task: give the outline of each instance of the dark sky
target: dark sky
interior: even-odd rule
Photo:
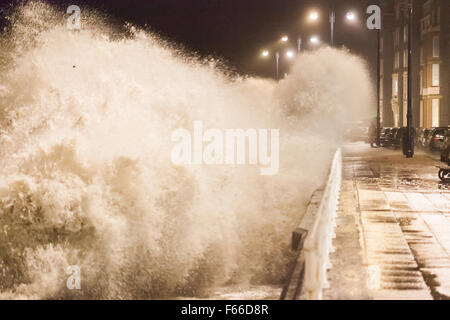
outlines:
[[[376,37],[375,32],[366,30],[365,23],[367,5],[377,1],[361,0],[241,0],[75,0],[48,0],[62,8],[74,3],[82,8],[87,6],[95,8],[112,17],[120,23],[127,21],[140,26],[146,25],[164,37],[204,56],[213,56],[222,58],[239,73],[266,76],[273,76],[273,64],[259,58],[260,51],[278,40],[282,34],[288,34],[293,41],[292,45],[295,49],[295,41],[298,36],[307,39],[313,34],[317,34],[325,41],[329,41],[329,31],[328,14],[332,6],[336,9],[337,19],[335,37],[336,45],[348,47],[351,51],[367,59],[373,71],[375,69]],[[322,15],[321,20],[314,25],[305,23],[305,17],[311,8],[317,8]],[[347,9],[354,9],[359,15],[360,23],[349,26],[344,19]],[[15,1],[0,0],[2,4]]]

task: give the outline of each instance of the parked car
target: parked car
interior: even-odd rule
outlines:
[[[427,147],[432,151],[440,151],[442,143],[443,143],[445,134],[446,135],[447,130],[449,129],[445,127],[442,127],[438,128],[433,128],[427,138]]]
[[[395,142],[396,135],[399,128],[391,128],[386,135],[385,142],[386,143],[385,145],[386,147],[390,147],[394,146]]]
[[[385,127],[387,128],[383,128],[381,129],[380,138],[380,143],[382,147],[386,146],[387,140],[386,141],[387,137],[388,134],[392,128]]]
[[[402,149],[403,147],[403,140],[405,136],[407,133],[408,128],[406,127],[402,127],[397,129],[395,136],[392,146],[397,149]],[[416,131],[413,127],[412,129],[412,133],[413,137],[412,137],[414,141],[414,146],[416,143]]]
[[[416,130],[417,136],[417,146],[418,148],[422,148],[423,146],[422,142],[424,138],[424,137],[427,133],[428,128],[419,128]]]
[[[450,167],[450,129],[447,129],[444,139],[441,145],[441,161],[447,163]]]
[[[421,129],[417,136],[418,141],[417,142],[418,147],[422,148],[423,149],[427,149],[428,147],[427,143],[429,135],[431,131],[431,129],[425,128],[421,128]]]

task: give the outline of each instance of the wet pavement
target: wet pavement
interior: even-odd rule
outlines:
[[[344,155],[344,179],[341,192],[334,245],[335,249],[331,256],[332,266],[328,273],[330,285],[324,296],[328,299],[450,299],[450,185],[439,181],[436,167],[441,165],[438,156],[420,152],[412,159],[406,159],[399,150],[381,149],[371,149],[367,144],[347,144],[343,149]]]

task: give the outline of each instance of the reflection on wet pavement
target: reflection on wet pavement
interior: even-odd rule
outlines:
[[[350,280],[346,281],[338,278],[342,275],[341,271],[348,267],[341,257],[343,251],[351,251],[362,256],[362,262],[365,266],[366,274],[359,276],[366,280],[366,296],[353,296],[349,298],[395,299],[450,299],[450,185],[439,181],[437,174],[440,163],[427,155],[419,153],[412,159],[407,159],[398,151],[382,149],[372,149],[362,144],[351,144],[344,147],[344,177],[335,243],[336,253],[331,258],[333,266],[329,272],[331,288],[327,292],[327,297],[331,299],[348,298],[346,291],[352,290]],[[349,226],[340,222],[341,216],[353,216],[355,221],[352,232],[359,234],[360,242],[359,248],[345,246],[345,238],[350,235]]]

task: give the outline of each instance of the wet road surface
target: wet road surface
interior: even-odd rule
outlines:
[[[442,183],[438,179],[436,166],[442,165],[436,156],[418,152],[413,159],[407,159],[398,151],[386,149],[372,149],[365,144],[347,144],[343,149],[344,155],[344,180],[342,185],[334,246],[335,250],[331,256],[332,266],[329,272],[330,287],[325,293],[326,299],[450,299],[450,184]]]

